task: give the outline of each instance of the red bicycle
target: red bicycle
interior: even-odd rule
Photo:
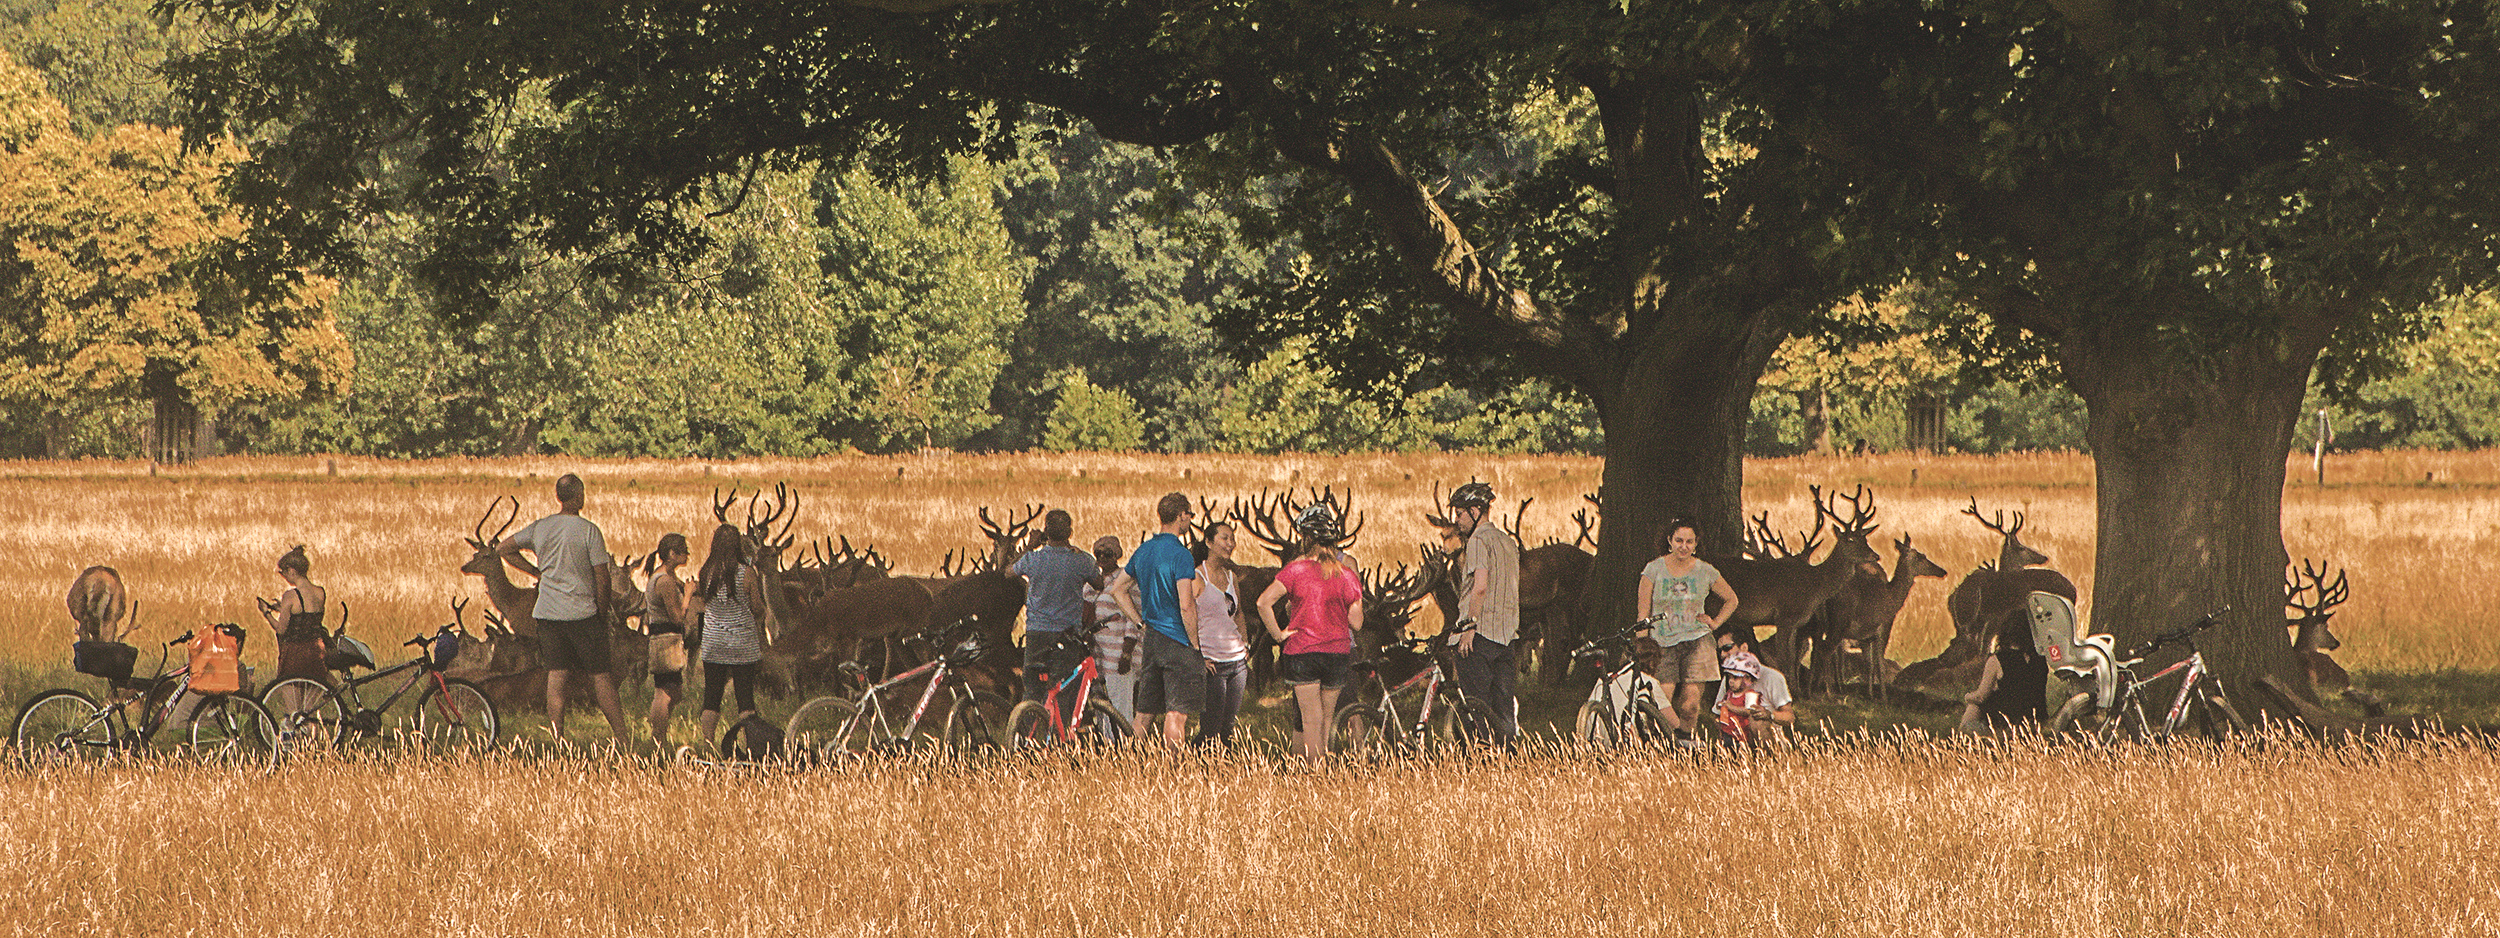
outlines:
[[[1069,673],[1055,677],[1045,672],[1038,677],[1047,689],[1041,701],[1020,701],[1009,714],[1007,746],[1018,752],[1065,743],[1114,744],[1127,739],[1135,730],[1100,690],[1098,663],[1090,651],[1096,627],[1065,630],[1053,638],[1063,652],[1078,656],[1080,664]]]

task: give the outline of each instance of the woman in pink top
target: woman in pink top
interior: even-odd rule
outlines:
[[[1331,718],[1351,670],[1351,633],[1362,624],[1362,593],[1360,581],[1336,548],[1343,535],[1335,516],[1325,505],[1315,505],[1294,520],[1300,542],[1295,560],[1282,569],[1256,603],[1264,625],[1282,647],[1281,671],[1294,693],[1301,721],[1295,744],[1308,761],[1315,763],[1328,751]],[[1289,628],[1279,628],[1275,604],[1289,594],[1294,602]]]

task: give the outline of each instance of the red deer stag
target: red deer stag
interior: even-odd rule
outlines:
[[[536,586],[522,587],[511,581],[510,571],[496,549],[497,544],[516,522],[520,504],[517,498],[501,495],[491,502],[488,510],[473,527],[472,536],[463,540],[472,550],[472,557],[460,567],[461,573],[480,577],[486,585],[491,602],[513,633],[536,640],[537,628],[534,612],[537,596]],[[505,521],[490,536],[485,533],[485,525],[507,499],[512,503]]]
[[[2079,591],[2065,575],[2039,567],[2050,562],[2050,557],[2020,542],[2019,536],[2028,518],[2016,511],[2009,522],[2003,509],[1983,516],[1974,497],[1962,512],[2001,538],[1999,556],[1991,563],[1984,563],[1967,575],[1946,599],[1956,632],[1946,648],[1934,658],[1905,667],[1895,682],[1910,687],[1940,684],[1967,686],[1977,680],[1982,660],[1995,643],[1997,632],[2021,616],[2025,598],[2032,591],[2048,592],[2076,601]]]
[[[1818,485],[1808,487],[1818,518],[1818,531],[1827,517],[1832,526],[1833,546],[1822,563],[1811,563],[1807,553],[1771,559],[1743,558],[1708,558],[1739,597],[1739,606],[1724,626],[1751,630],[1766,626],[1777,630],[1768,649],[1772,666],[1787,674],[1803,675],[1798,669],[1808,625],[1831,597],[1843,589],[1862,564],[1880,561],[1866,539],[1878,526],[1873,521],[1876,511],[1873,494],[1861,484],[1852,495],[1834,492],[1827,500]],[[1839,512],[1838,505],[1845,500],[1852,508],[1846,520]]]
[[[1842,592],[1834,597],[1826,611],[1834,639],[1816,649],[1813,672],[1826,691],[1836,692],[1846,679],[1843,669],[1852,659],[1864,662],[1867,685],[1879,699],[1889,700],[1889,685],[1883,670],[1894,625],[1918,578],[1943,578],[1949,573],[1911,545],[1911,538],[1906,535],[1895,541],[1896,559],[1890,579],[1885,579],[1880,564],[1865,564]]]
[[[2287,572],[2286,608],[2297,612],[2287,618],[2287,625],[2297,630],[2293,649],[2307,669],[2314,690],[2321,694],[2351,689],[2350,675],[2328,653],[2340,648],[2340,641],[2327,627],[2335,609],[2349,598],[2350,592],[2346,571],[2339,569],[2331,582],[2325,576],[2326,569],[2304,558],[2299,569]]]

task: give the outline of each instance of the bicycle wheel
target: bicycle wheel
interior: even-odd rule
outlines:
[[[2193,705],[2202,730],[2209,739],[2220,742],[2236,738],[2244,739],[2253,737],[2252,727],[2227,701],[2219,692],[2201,694]]]
[[[280,732],[277,722],[267,709],[252,699],[238,695],[215,695],[203,699],[188,724],[188,756],[203,762],[240,768],[274,769],[283,752],[279,744]]]
[[[1341,705],[1334,717],[1334,750],[1355,758],[1378,758],[1388,754],[1395,748],[1394,738],[1398,732],[1379,706],[1360,703]]]
[[[856,754],[866,752],[885,742],[887,736],[876,713],[861,714],[855,704],[843,698],[828,696],[809,701],[794,712],[785,731],[786,750],[794,754],[804,752],[830,755],[845,752]]]
[[[1002,744],[997,728],[1006,722],[1009,706],[1004,699],[994,694],[976,691],[957,698],[950,707],[944,724],[943,739],[946,750],[958,754],[971,754],[995,750]]]
[[[1649,700],[1636,700],[1627,741],[1632,743],[1653,746],[1667,746],[1672,740],[1671,724],[1657,705]]]
[[[1006,723],[1007,731],[1005,743],[1012,751],[1029,751],[1046,747],[1060,740],[1060,733],[1051,725],[1047,708],[1041,701],[1020,701],[1011,709]]]
[[[2087,691],[2071,694],[2052,717],[2050,728],[2052,735],[2062,737],[2072,735],[2097,735],[2104,722],[2103,715],[2096,711],[2094,693]]]
[[[1106,699],[1089,700],[1084,718],[1080,720],[1077,729],[1077,741],[1082,744],[1100,746],[1115,745],[1125,742],[1135,734],[1135,728],[1129,719],[1124,716]]]
[[[104,758],[112,753],[118,740],[110,709],[101,708],[90,698],[76,690],[56,689],[36,695],[20,708],[13,723],[12,748],[18,757],[37,764],[70,763]]]
[[[1573,738],[1585,746],[1602,749],[1614,747],[1620,743],[1612,708],[1604,701],[1590,701],[1582,705],[1576,718]]]
[[[419,696],[409,722],[415,737],[430,749],[441,751],[464,749],[490,749],[496,744],[499,733],[499,715],[479,686],[466,680],[446,678],[443,685],[429,688]]]
[[[345,711],[334,690],[318,681],[299,677],[276,682],[262,692],[260,702],[278,722],[278,747],[291,752],[310,751],[334,746],[341,740],[346,723]]]
[[[1490,708],[1480,700],[1466,698],[1443,708],[1435,717],[1435,730],[1440,739],[1466,748],[1497,745],[1495,726]]]

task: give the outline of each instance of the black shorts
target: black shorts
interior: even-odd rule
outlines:
[[[1143,663],[1135,690],[1135,709],[1140,714],[1174,712],[1195,715],[1203,711],[1208,675],[1204,657],[1195,649],[1149,628],[1145,633]]]
[[[593,618],[580,620],[538,620],[541,662],[550,670],[602,674],[612,671],[612,656],[607,628],[601,620]]]
[[[651,675],[655,690],[669,692],[673,694],[682,692],[684,681],[684,671],[654,671]]]
[[[1324,689],[1342,689],[1349,681],[1351,670],[1351,655],[1344,653],[1305,653],[1282,655],[1279,673],[1288,685],[1318,684]]]

